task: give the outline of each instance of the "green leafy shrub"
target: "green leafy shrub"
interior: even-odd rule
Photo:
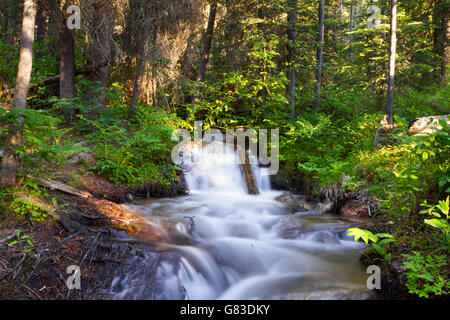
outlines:
[[[437,295],[448,294],[450,289],[450,282],[447,277],[446,271],[447,263],[447,255],[428,255],[424,256],[420,253],[414,250],[412,255],[403,255],[407,260],[402,264],[407,269],[406,276],[407,281],[406,285],[410,293],[416,294],[420,297],[428,298],[432,295]]]
[[[387,244],[391,243],[396,241],[392,235],[387,233],[378,233],[374,234],[368,230],[361,229],[357,228],[349,228],[346,236],[353,236],[356,243],[361,238],[367,245],[370,241],[372,244],[372,246],[379,255],[389,264],[391,260],[392,254],[387,252]]]
[[[64,138],[70,130],[58,127],[62,119],[50,115],[46,110],[22,109],[12,110],[8,112],[0,108],[0,123],[6,124],[17,123],[23,120],[23,144],[16,152],[20,153],[22,157],[21,175],[25,176],[31,172],[38,173],[51,168],[51,166],[56,167],[60,166],[67,162],[68,158],[78,152],[85,151],[85,148],[77,146]],[[8,125],[0,127],[0,133],[1,141],[5,144],[8,133]]]
[[[34,202],[19,198],[16,197],[11,203],[10,206],[11,210],[16,214],[20,216],[26,217],[35,222],[43,222],[48,216],[47,212],[48,208],[38,205]]]
[[[16,237],[17,240],[14,240],[8,243],[8,246],[20,245],[25,253],[30,253],[34,248],[34,239],[32,236],[26,235],[21,235],[19,230],[19,232],[17,232]]]
[[[117,184],[124,184],[135,187],[158,181],[165,185],[169,185],[174,179],[174,167],[171,163],[170,153],[173,146],[171,139],[172,129],[169,125],[175,122],[175,118],[163,111],[139,105],[135,123],[125,125],[122,120],[112,117],[105,118],[101,115],[99,120],[87,120],[95,129],[95,133],[87,135],[87,140],[94,145],[94,151],[98,161],[93,169]]]

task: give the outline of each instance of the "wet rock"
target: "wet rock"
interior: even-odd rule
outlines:
[[[310,211],[311,209],[309,205],[305,203],[301,203],[300,205],[299,203],[297,208],[296,206],[296,213],[302,213]]]
[[[272,230],[273,230],[277,231],[279,235],[283,238],[287,239],[291,239],[299,237],[303,232],[303,228],[304,226],[299,220],[294,218],[290,216],[285,216],[279,221],[274,225],[272,226]]]
[[[325,290],[319,291],[305,292],[291,293],[275,297],[275,299],[282,300],[372,300],[376,298],[373,292],[364,291],[358,290],[343,290],[339,289],[337,290]]]
[[[273,199],[276,201],[284,203],[292,206],[294,210],[295,213],[301,213],[306,212],[311,210],[311,208],[309,204],[305,202],[305,197],[300,195],[295,195],[288,191],[287,191]]]
[[[356,217],[354,216],[365,218],[369,216],[369,210],[367,206],[359,200],[355,199],[347,202],[344,205],[340,210],[340,215],[348,217]]]
[[[311,235],[308,239],[308,240],[320,243],[327,244],[340,244],[340,242],[333,233],[326,231],[320,231]]]
[[[291,192],[287,191],[285,192],[284,192],[280,195],[273,200],[285,203],[294,203],[296,201],[294,196]]]
[[[270,175],[270,182],[273,188],[277,190],[285,190],[289,188],[289,183],[284,179],[280,173],[278,173],[274,175]]]
[[[317,203],[316,207],[314,209],[316,213],[321,214],[330,213],[333,209],[334,206],[332,202],[326,202],[322,203]]]

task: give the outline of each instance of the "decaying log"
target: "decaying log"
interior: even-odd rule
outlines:
[[[439,124],[439,120],[445,119],[450,126],[449,115],[439,115],[437,116],[433,116],[417,118],[411,121],[409,125],[407,134],[410,136],[415,135],[426,135],[434,132],[435,130],[433,127],[440,129],[443,127]]]
[[[48,179],[41,179],[37,181],[42,185],[52,190],[56,190],[69,194],[81,197],[82,198],[89,198],[93,195],[88,192],[79,190],[62,183]]]

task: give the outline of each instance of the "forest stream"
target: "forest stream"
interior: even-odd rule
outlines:
[[[246,191],[246,184],[238,164],[221,160],[234,158],[235,154],[233,150],[217,158],[210,155],[208,159],[201,159],[184,172],[189,194],[181,197],[136,201],[126,207],[152,222],[171,238],[177,238],[176,245],[171,242],[157,244],[140,258],[141,267],[131,266],[129,270],[114,278],[110,291],[115,299],[337,299],[366,299],[371,296],[366,286],[367,275],[358,258],[364,246],[345,236],[345,231],[349,226],[350,222],[333,215],[320,214],[316,212],[317,204],[307,202],[305,196],[295,196],[295,202],[285,203],[274,200],[282,191],[273,190],[264,168],[252,165],[259,191],[259,195],[249,195]],[[172,253],[177,259],[164,259],[155,264],[155,246],[158,250]],[[149,285],[145,277],[156,276],[159,290],[146,290]]]

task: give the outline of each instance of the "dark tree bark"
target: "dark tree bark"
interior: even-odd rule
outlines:
[[[156,107],[158,106],[158,102],[157,87],[158,86],[157,81],[157,75],[156,68],[157,67],[153,66],[152,75],[152,80],[151,78],[152,84],[152,98],[153,106]]]
[[[323,53],[324,33],[324,12],[325,0],[321,0],[318,11],[319,13],[319,31],[318,38],[317,57],[316,80],[316,89],[314,109],[318,109],[320,105],[320,95],[322,76]]]
[[[448,77],[447,70],[449,62],[450,48],[450,3],[446,0],[436,0],[434,7],[433,16],[433,24],[437,26],[434,30],[433,36],[434,40],[434,53],[439,56],[440,68],[440,73],[444,85],[448,84]]]
[[[209,59],[212,42],[214,28],[217,8],[217,3],[214,1],[210,6],[209,18],[208,21],[207,28],[205,33],[204,42],[201,59],[196,80],[197,84],[203,82],[205,77],[206,73],[207,64]],[[193,109],[199,99],[199,93],[197,90],[192,99],[192,107]]]
[[[34,39],[34,33],[37,7],[36,0],[25,0],[24,4],[20,44],[20,57],[16,82],[12,109],[25,109],[26,105],[29,85],[31,76]],[[14,187],[16,184],[16,175],[18,171],[20,163],[19,153],[15,151],[22,146],[23,136],[22,131],[23,123],[23,119],[19,119],[18,123],[9,124],[9,135],[5,153],[2,160],[2,169],[0,173],[1,184],[5,187]]]
[[[395,66],[396,46],[397,40],[396,36],[397,16],[397,0],[391,0],[390,30],[390,48],[389,67],[388,80],[387,78],[388,88],[386,104],[386,109],[387,121],[390,126],[392,124],[393,116],[393,111],[392,109],[394,93],[394,84]]]
[[[288,33],[289,47],[289,58],[288,56],[290,67],[288,77],[289,81],[288,92],[289,107],[291,112],[291,117],[294,118],[295,116],[295,76],[296,72],[295,65],[295,52],[296,30],[295,26],[297,18],[296,13],[297,4],[297,0],[289,0],[289,7],[290,11],[288,15],[288,22],[290,26]]]
[[[44,8],[44,2],[46,2],[42,0],[38,0],[38,8],[36,20],[36,41],[40,41],[45,39],[47,30],[46,11]]]
[[[59,66],[60,76],[59,82],[60,94],[60,99],[72,99],[75,95],[75,63],[74,40],[74,31],[67,28],[66,20],[64,12],[61,12],[59,37],[57,47],[60,58]]]
[[[354,9],[354,5],[352,1],[350,3],[350,28],[349,43],[350,41],[349,48],[349,58],[351,62],[353,59],[352,45],[353,41],[353,31]]]
[[[8,11],[8,18],[7,25],[8,23],[7,36],[7,40],[8,44],[12,47],[16,44],[15,38],[16,24],[16,18],[17,8],[18,2],[15,0],[9,0]]]
[[[135,114],[136,110],[136,104],[138,101],[140,96],[143,80],[144,75],[148,58],[149,50],[149,35],[147,35],[143,41],[140,51],[140,56],[138,60],[137,70],[133,90],[133,94],[131,100],[129,108],[131,114]]]
[[[144,33],[139,51],[139,55],[137,67],[136,75],[134,83],[133,92],[129,107],[131,115],[136,113],[136,104],[140,98],[143,81],[147,63],[149,54],[150,40],[151,33],[152,27],[151,22],[152,6],[150,2],[146,2],[144,5],[145,7],[143,8],[145,13],[144,18],[146,23],[144,23]]]
[[[96,65],[101,61],[110,61],[111,47],[111,43],[113,35],[113,29],[114,25],[113,18],[113,12],[106,2],[104,3],[99,3],[98,6],[94,6],[94,10],[92,18],[92,24],[88,32],[89,36],[89,42],[87,50],[87,64],[92,66]],[[106,91],[108,83],[109,71],[109,62],[102,67],[97,69],[93,73],[85,75],[88,80],[100,85],[103,89],[101,95],[96,91],[87,91],[83,99],[94,108],[92,114],[94,115],[99,111],[105,108],[106,104]]]

